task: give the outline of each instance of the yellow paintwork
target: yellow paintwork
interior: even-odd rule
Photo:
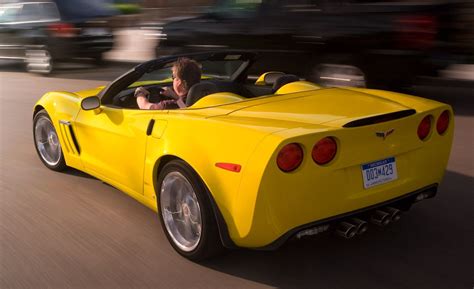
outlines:
[[[223,92],[219,93],[215,93],[207,96],[197,101],[192,107],[193,108],[201,108],[214,106],[231,103],[235,102],[239,102],[243,100],[245,100],[245,98],[236,94],[228,92]]]
[[[160,111],[120,109],[103,106],[95,111],[80,110],[80,99],[100,93],[101,88],[73,93],[53,92],[45,94],[34,107],[36,111],[40,106],[46,109],[59,133],[67,165],[89,173],[118,188],[152,209],[157,210],[156,198],[158,167],[164,156],[173,156],[185,160],[200,176],[214,198],[226,222],[231,239],[241,247],[259,247],[268,245],[290,230],[301,225],[382,202],[403,195],[431,184],[440,183],[448,161],[454,129],[453,114],[450,106],[434,101],[398,93],[358,88],[323,88],[307,82],[289,83],[279,90],[280,95],[244,99],[230,93],[219,93],[203,98],[192,107],[180,110]],[[361,165],[394,156],[398,171],[398,180],[368,189],[363,188]],[[302,165],[294,172],[284,173],[276,167],[276,157],[282,146],[292,142],[300,143],[305,151]],[[338,152],[335,159],[325,166],[318,166],[311,160],[311,149],[316,142],[326,136],[333,136],[338,144]],[[341,128],[348,121],[406,109],[415,109],[418,113],[401,119],[354,128]],[[421,141],[417,136],[418,125],[425,115],[433,115],[432,131],[427,140]],[[435,130],[437,117],[446,109],[452,114],[448,131],[441,137]],[[80,147],[80,154],[71,147],[70,138],[60,126],[59,121],[70,121]],[[216,162],[236,163],[242,166],[241,172],[237,173],[217,168]],[[375,136],[375,132],[394,129],[394,133],[384,140]],[[145,135],[150,119],[156,120],[151,136]]]
[[[282,87],[277,90],[275,94],[283,94],[292,93],[296,91],[299,92],[308,91],[312,90],[319,89],[322,87],[318,85],[310,82],[304,81],[295,81],[297,82],[292,82],[282,86]]]

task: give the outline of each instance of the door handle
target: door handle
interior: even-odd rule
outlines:
[[[146,132],[147,136],[150,136],[152,133],[155,122],[155,120],[153,119],[151,119],[148,125]]]

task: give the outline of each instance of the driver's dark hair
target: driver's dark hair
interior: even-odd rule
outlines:
[[[177,59],[177,60],[173,65],[175,73],[175,76],[182,80],[185,89],[188,90],[195,84],[199,82],[201,78],[201,66],[194,60],[184,57],[182,57]]]

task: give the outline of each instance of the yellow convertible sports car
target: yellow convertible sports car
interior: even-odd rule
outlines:
[[[143,63],[105,87],[76,92],[48,92],[35,104],[33,116],[33,130],[35,146],[41,160],[48,168],[58,171],[70,167],[86,172],[121,190],[158,213],[165,234],[176,251],[192,260],[200,260],[214,255],[225,248],[245,247],[259,249],[275,249],[290,238],[329,232],[348,238],[364,233],[370,224],[384,226],[400,218],[400,211],[408,210],[412,204],[435,195],[447,165],[454,131],[453,112],[449,105],[430,100],[398,93],[360,88],[326,88],[280,72],[268,72],[252,79],[251,68],[257,58],[253,53],[233,51],[185,55],[202,64],[202,81],[189,89],[185,108],[170,110],[139,110],[133,93],[136,87],[143,86],[152,92],[149,101],[157,101],[155,92],[172,83],[171,67],[178,57],[168,57]]]

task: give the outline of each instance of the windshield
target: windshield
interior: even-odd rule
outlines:
[[[202,79],[209,79],[232,80],[233,76],[241,72],[248,64],[248,60],[239,60],[240,55],[234,55],[236,56],[229,55],[227,60],[206,60],[198,62],[202,68]],[[142,75],[139,80],[138,80],[129,87],[151,84],[156,84],[170,82],[172,81],[172,72],[171,68],[174,63],[168,63],[165,67],[148,72]]]
[[[203,76],[207,76],[212,78],[216,78],[228,80],[232,78],[235,73],[240,70],[241,67],[247,65],[248,61],[236,60],[222,60],[216,61],[205,61],[201,62]]]
[[[166,57],[146,62],[136,67],[127,73],[123,75],[106,87],[99,95],[103,104],[111,104],[123,107],[132,107],[123,104],[124,98],[127,102],[130,95],[133,99],[134,88],[140,86],[157,89],[161,87],[173,84],[173,73],[172,69],[174,64],[180,57],[175,57]],[[238,51],[215,51],[217,52],[197,53],[186,55],[190,59],[194,60],[201,69],[201,79],[210,80],[215,80],[208,83],[221,83],[225,84],[240,83],[247,74],[247,70],[255,59],[256,54],[248,52]],[[193,64],[193,73],[188,74],[193,82],[197,80],[196,68],[196,64]],[[184,60],[179,62],[180,65],[188,61]],[[157,84],[159,87],[151,87]],[[235,91],[240,91],[237,87]],[[136,106],[136,101],[132,101]]]

